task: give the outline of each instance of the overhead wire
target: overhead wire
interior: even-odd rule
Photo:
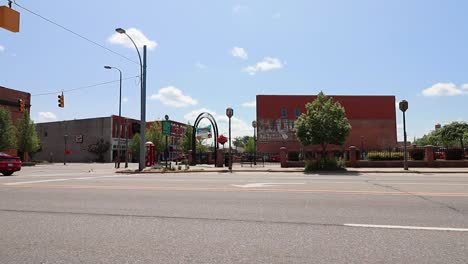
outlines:
[[[17,3],[16,0],[13,0],[13,3],[20,8],[44,20],[56,26],[61,28],[66,31],[74,35],[91,43],[110,52],[123,58],[139,65],[139,62],[138,62],[127,57],[123,55],[96,42],[64,26],[60,25],[60,24],[37,13]]]
[[[113,83],[121,81],[118,79],[116,80],[115,80],[104,82],[94,84],[86,86],[79,87],[75,88],[62,90],[51,92],[41,93],[37,94],[33,94],[30,96],[42,96],[55,94],[63,92],[70,92],[79,90],[86,89]],[[138,75],[134,76],[122,78],[122,81],[140,77],[141,76]]]

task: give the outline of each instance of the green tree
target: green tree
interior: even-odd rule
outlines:
[[[334,102],[332,98],[325,96],[323,92],[320,92],[314,101],[306,104],[306,111],[295,121],[296,135],[302,145],[306,146],[313,145],[320,145],[322,148],[322,158],[324,156],[326,149],[329,144],[339,145],[343,145],[351,129],[351,126],[345,114],[345,110],[338,102]]]
[[[10,111],[6,109],[0,107],[0,151],[11,149],[16,147],[15,129],[12,123],[11,118]]]
[[[110,147],[110,143],[101,138],[102,139],[97,140],[96,143],[88,145],[88,152],[92,153],[97,155],[97,162],[104,162],[104,156],[108,151]]]
[[[139,133],[135,133],[133,137],[129,144],[129,148],[132,152],[132,157],[136,158],[138,161],[139,157],[140,147],[140,142],[141,138]]]
[[[467,140],[466,135],[468,132],[468,123],[462,122],[453,122],[444,126],[440,129],[440,135],[442,139],[443,140],[447,142],[453,141],[459,143],[462,148],[464,148],[464,140]]]
[[[235,137],[232,142],[232,143],[236,149],[237,151],[237,148],[243,148],[244,146],[244,142],[242,137]]]
[[[179,140],[179,144],[178,148],[184,153],[187,154],[192,148],[192,143],[193,127],[189,125],[186,128],[184,133],[180,141]]]
[[[248,154],[253,154],[255,151],[255,142],[253,138],[254,137],[249,137],[245,145],[245,152],[250,153]]]
[[[158,153],[162,153],[165,149],[166,145],[166,136],[162,134],[162,130],[161,123],[159,122],[154,122],[152,126],[146,131],[146,137],[147,141],[152,141],[155,146],[155,148]],[[168,142],[171,142],[170,136],[168,136]]]
[[[39,150],[40,146],[40,141],[37,135],[36,127],[34,123],[30,118],[29,112],[25,112],[22,118],[18,120],[17,127],[17,146],[19,151],[23,153],[23,162],[25,159],[27,154],[32,154]]]

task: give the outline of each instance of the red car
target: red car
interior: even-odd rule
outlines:
[[[15,171],[20,171],[21,169],[21,165],[22,163],[19,157],[12,156],[5,153],[0,152],[0,171],[3,175],[8,176],[12,175]]]

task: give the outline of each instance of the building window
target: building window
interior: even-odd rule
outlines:
[[[300,109],[296,108],[295,111],[295,116],[298,117],[299,117],[301,113],[300,114]]]
[[[48,132],[46,130],[44,133],[44,137],[47,137],[48,136]]]
[[[284,107],[281,111],[281,116],[282,118],[286,118],[287,116],[287,111]]]

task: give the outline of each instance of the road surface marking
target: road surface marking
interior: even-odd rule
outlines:
[[[372,191],[356,191],[317,189],[285,189],[263,188],[241,188],[243,189],[236,188],[196,187],[161,186],[142,186],[110,185],[29,185],[26,184],[22,185],[15,185],[15,187],[40,188],[61,189],[92,189],[115,190],[136,190],[159,191],[183,191],[206,192],[236,192],[279,193],[329,194],[346,195],[379,195],[402,196],[411,196],[415,195],[437,197],[468,197],[468,193],[442,193],[420,192],[410,192]]]
[[[344,224],[344,226],[355,227],[373,228],[394,229],[416,230],[420,230],[441,231],[445,231],[464,232],[468,232],[468,228],[459,228],[439,227],[431,227],[411,226],[407,226],[387,225],[380,225],[360,224]]]
[[[52,182],[56,182],[74,180],[86,180],[90,179],[109,178],[128,177],[128,175],[108,175],[104,176],[97,176],[87,177],[67,178],[56,179],[42,180],[30,181],[16,182],[4,183],[4,185],[10,186],[19,185],[23,185],[39,183]]]
[[[248,184],[240,185],[231,184],[231,186],[243,188],[256,188],[269,187],[277,185],[302,185],[306,183],[289,183],[285,182],[287,183],[252,183]]]

